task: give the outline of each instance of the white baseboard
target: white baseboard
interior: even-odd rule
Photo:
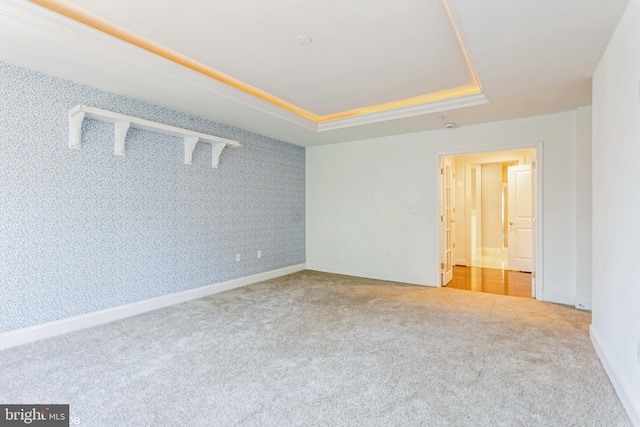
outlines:
[[[560,294],[556,294],[544,292],[543,293],[541,300],[547,302],[555,303],[573,306],[575,305],[575,298],[570,296]]]
[[[366,272],[350,269],[339,267],[307,264],[305,269],[336,274],[381,280],[417,285],[435,287],[436,285],[423,279],[412,277],[407,277],[375,273]]]
[[[640,426],[640,396],[634,396],[624,376],[620,373],[615,364],[612,364],[613,359],[607,349],[602,345],[602,341],[592,325],[590,327],[590,337],[599,358],[626,411],[634,426]]]
[[[585,300],[577,299],[575,302],[575,306],[577,309],[586,310],[592,310],[592,302],[589,298],[589,300]]]
[[[293,266],[279,269],[192,289],[137,302],[93,312],[0,334],[0,350],[17,346],[110,322],[161,308],[218,293],[305,270],[305,263]]]

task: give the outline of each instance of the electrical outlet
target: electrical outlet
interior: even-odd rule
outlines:
[[[262,256],[262,252],[263,251],[259,250],[257,252],[257,257],[259,260]]]
[[[240,262],[241,260],[241,254],[236,254],[236,262]]]

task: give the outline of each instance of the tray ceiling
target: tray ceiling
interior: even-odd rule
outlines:
[[[163,3],[161,7],[153,0],[113,0],[105,3],[88,0],[31,0],[36,3],[81,23],[253,95],[317,123],[403,109],[389,118],[410,115],[416,110],[407,108],[474,95],[477,102],[487,102],[481,95],[481,89],[449,6],[445,0],[402,0],[372,3],[366,1],[312,0],[301,2],[297,0],[210,2],[191,0]],[[296,41],[298,35],[309,36],[313,42],[305,46]]]

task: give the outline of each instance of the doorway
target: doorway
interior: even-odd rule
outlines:
[[[538,147],[520,149],[439,155],[439,195],[438,199],[440,222],[440,286],[448,286],[471,290],[509,295],[535,297],[540,293],[541,283],[535,279],[540,268],[540,256],[537,252],[540,247],[537,243],[541,235],[540,221],[537,214],[540,192],[538,174]]]

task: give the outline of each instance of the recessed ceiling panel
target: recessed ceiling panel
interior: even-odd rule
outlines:
[[[151,0],[72,0],[68,2],[146,38],[319,116],[324,116],[449,90],[473,86],[476,82],[445,4],[442,0],[349,1],[339,0],[242,0],[224,1],[182,0],[178,2],[159,2]],[[295,38],[301,35],[310,36],[312,43],[303,46]]]

